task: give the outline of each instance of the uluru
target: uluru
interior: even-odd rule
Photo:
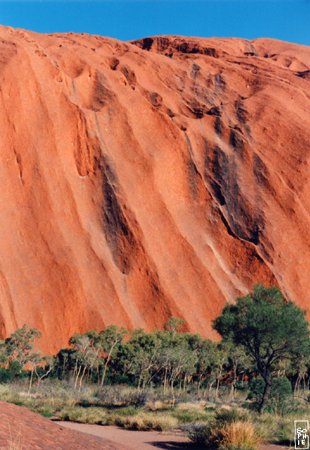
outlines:
[[[0,26],[0,156],[1,204],[0,227],[0,337],[6,337],[25,323],[42,331],[41,348],[53,353],[66,344],[72,334],[113,324],[130,328],[161,329],[170,316],[183,317],[186,329],[213,338],[212,320],[219,315],[225,303],[247,293],[257,283],[279,286],[285,295],[309,312],[310,268],[310,83],[310,47],[269,39],[192,38],[176,36],[156,36],[129,42],[93,35],[68,33],[44,34]]]

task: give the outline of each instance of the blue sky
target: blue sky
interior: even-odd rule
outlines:
[[[176,0],[69,0],[65,1],[57,0],[38,0],[34,1],[22,0],[0,0],[0,24],[43,32],[66,31],[84,32],[104,35],[126,40],[134,39],[146,36],[164,34],[173,34],[208,37],[213,36],[240,37],[252,39],[258,37],[270,37],[310,45],[310,0]]]

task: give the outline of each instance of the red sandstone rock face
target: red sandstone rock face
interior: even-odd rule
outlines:
[[[310,184],[309,167],[310,135],[310,48],[266,39],[251,41],[236,39],[198,39],[175,37],[148,38],[131,44],[96,36],[69,34],[44,35],[0,27],[1,216],[0,221],[0,331],[3,336],[26,323],[43,331],[42,350],[55,351],[75,332],[116,323],[128,327],[160,328],[171,314],[184,318],[189,329],[212,337],[211,320],[219,314],[225,302],[248,292],[255,283],[278,284],[289,297],[306,309],[310,285],[310,238],[309,234]]]
[[[51,450],[125,450],[129,448],[101,438],[100,438],[68,429],[54,423],[30,411],[26,408],[3,402],[0,402],[0,449]]]

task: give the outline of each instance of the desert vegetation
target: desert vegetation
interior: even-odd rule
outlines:
[[[0,399],[22,405],[54,419],[101,424],[113,424],[130,429],[142,430],[182,428],[192,440],[211,448],[248,450],[255,449],[260,440],[287,443],[292,441],[294,418],[309,417],[310,407],[309,383],[310,353],[309,327],[303,311],[294,304],[286,300],[278,289],[256,286],[252,293],[225,307],[222,313],[213,323],[222,339],[215,342],[192,333],[184,332],[182,319],[171,318],[163,330],[148,332],[141,329],[130,331],[112,325],[100,332],[92,331],[72,336],[67,346],[52,357],[44,357],[34,350],[34,341],[40,337],[39,331],[24,326],[0,343]]]

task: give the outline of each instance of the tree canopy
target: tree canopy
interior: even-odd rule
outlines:
[[[272,372],[280,361],[284,359],[292,359],[299,355],[309,355],[309,327],[304,311],[291,301],[287,301],[279,289],[275,287],[269,288],[259,285],[254,288],[253,292],[243,297],[238,298],[235,304],[226,305],[221,315],[214,321],[213,326],[225,340],[230,340],[236,344],[243,347],[255,364],[256,369],[266,383],[259,410],[263,409],[270,393]]]

